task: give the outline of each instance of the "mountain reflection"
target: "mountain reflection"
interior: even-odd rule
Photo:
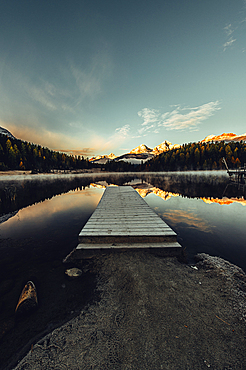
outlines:
[[[150,184],[145,182],[139,183],[135,181],[131,183],[131,185],[139,194],[142,198],[144,198],[148,195],[153,194],[159,197],[165,201],[169,200],[172,196],[173,197],[183,196],[183,194],[170,192],[171,191],[165,191],[159,188],[155,187],[154,187]],[[230,198],[226,197],[220,198],[207,197],[209,198],[203,197],[196,197],[197,199],[201,199],[204,203],[209,204],[214,204],[214,203],[222,205],[229,205],[235,203],[245,206],[246,205],[246,201],[242,195],[241,197],[235,198]],[[97,183],[91,183],[90,186],[94,188],[102,189],[107,187],[110,186],[119,186],[115,184],[109,184],[105,181],[101,181]]]
[[[220,199],[216,198],[217,199],[209,198],[199,198],[202,199],[205,203],[210,204],[216,203],[222,205],[229,205],[234,203],[241,204],[243,206],[245,206],[246,204],[246,200],[243,198],[224,198]]]
[[[246,202],[245,188],[239,188],[230,184],[227,175],[218,171],[213,171],[207,173],[196,171],[197,172],[177,173],[99,173],[79,175],[68,175],[60,177],[41,176],[32,178],[28,176],[25,181],[22,177],[18,181],[17,177],[11,178],[11,176],[7,177],[8,181],[4,177],[4,181],[0,179],[0,222],[4,222],[17,211],[38,202],[42,202],[55,196],[61,194],[65,194],[71,191],[82,190],[91,187],[102,189],[108,186],[131,185],[144,198],[153,194],[166,201],[174,197],[181,197],[201,199],[207,204],[211,204],[216,203],[222,205],[229,205],[233,203],[237,203],[244,206]]]

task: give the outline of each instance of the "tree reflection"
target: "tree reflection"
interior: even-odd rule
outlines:
[[[188,172],[172,173],[100,173],[77,175],[56,176],[56,177],[40,175],[32,179],[23,180],[18,180],[15,178],[13,182],[10,177],[9,181],[0,181],[0,216],[6,214],[10,213],[32,204],[52,198],[53,196],[77,190],[82,190],[94,183],[103,184],[105,187],[111,184],[122,186],[123,185],[131,185],[135,188],[144,189],[153,188],[157,188],[164,192],[169,193],[177,194],[183,197],[194,198],[217,198],[222,199],[223,197],[232,198],[245,198],[245,187],[239,187],[229,183],[228,177],[223,173],[208,172],[204,173],[200,172]]]

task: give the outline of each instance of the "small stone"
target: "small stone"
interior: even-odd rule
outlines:
[[[68,269],[65,271],[65,275],[66,274],[71,278],[77,278],[81,276],[82,274],[82,270],[81,270],[77,268],[70,268],[72,269]]]
[[[198,270],[197,266],[189,266],[195,270]]]

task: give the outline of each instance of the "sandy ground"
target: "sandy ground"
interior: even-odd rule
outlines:
[[[17,364],[16,370],[71,369],[139,369],[180,369],[214,369],[233,370],[246,369],[245,349],[246,345],[246,277],[241,269],[221,259],[203,254],[199,255],[195,268],[178,262],[176,258],[163,258],[143,252],[123,252],[110,254],[91,261],[91,267],[97,274],[97,290],[101,298],[86,307],[82,307],[78,316],[69,321],[64,325],[54,330],[34,345],[30,345],[29,353]]]

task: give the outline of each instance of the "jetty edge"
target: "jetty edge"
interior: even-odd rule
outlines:
[[[78,239],[79,244],[63,261],[68,262],[85,258],[89,258],[99,254],[114,251],[147,250],[158,255],[172,257],[181,255],[182,251],[182,247],[177,241],[177,235],[151,208],[132,186],[110,186],[106,188],[96,209],[82,229],[79,234]]]

